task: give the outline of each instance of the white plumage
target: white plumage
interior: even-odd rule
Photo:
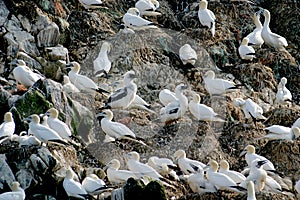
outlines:
[[[203,26],[208,26],[211,31],[213,37],[215,34],[215,28],[216,18],[214,14],[211,10],[207,9],[208,2],[205,0],[201,0],[199,6],[198,15],[200,22]]]
[[[201,172],[198,172],[194,174],[187,175],[187,182],[189,185],[191,189],[194,193],[204,194],[205,193],[213,193],[217,192],[217,187],[216,189],[215,185],[210,182],[204,177],[204,173],[202,169]]]
[[[172,92],[168,89],[164,89],[160,91],[159,95],[159,99],[161,103],[165,106],[167,106],[169,103],[177,101],[178,99],[175,94],[176,93]]]
[[[100,0],[79,0],[79,1],[85,9],[94,9],[98,8],[102,5],[102,1]]]
[[[101,179],[95,174],[90,174],[86,176],[82,182],[82,185],[83,187],[87,192],[88,193],[92,195],[96,195],[100,194],[104,192],[107,192],[112,190],[112,188],[109,188],[102,179]]]
[[[236,89],[236,86],[234,82],[228,80],[217,78],[215,78],[215,74],[214,71],[210,70],[204,74],[204,78],[205,88],[209,93],[211,95],[219,95],[226,94],[224,93],[235,91],[232,89]]]
[[[256,103],[252,100],[253,99],[248,98],[245,100],[244,100],[241,98],[235,98],[233,102],[235,106],[241,107],[245,116],[246,119],[254,118],[254,120],[266,120],[266,119],[263,115],[263,109]]]
[[[72,93],[76,93],[80,92],[78,88],[73,84],[71,82],[68,76],[66,75],[64,75],[63,78],[64,79],[63,82],[63,89],[66,93],[70,94]]]
[[[177,161],[178,166],[183,173],[187,175],[194,173],[195,173],[200,170],[204,170],[203,169],[206,165],[200,162],[201,161],[193,160],[191,159],[186,157],[186,154],[184,150],[180,149],[174,153],[174,157],[175,161]]]
[[[26,196],[24,191],[20,186],[19,182],[13,182],[11,186],[11,190],[12,190],[11,192],[7,192],[0,194],[0,200],[25,200],[25,198]]]
[[[26,66],[26,63],[22,60],[18,60],[17,62],[18,66],[13,69],[13,73],[15,80],[23,85],[27,88],[32,86],[36,81],[42,78],[42,76],[38,74],[33,72],[30,68]]]
[[[64,189],[69,197],[75,197],[81,199],[85,199],[84,195],[85,197],[88,194],[82,185],[78,182],[73,179],[74,176],[72,171],[69,168],[66,172],[66,175],[63,181],[63,185]]]
[[[254,23],[256,27],[253,31],[246,36],[248,39],[249,37],[249,43],[252,43],[253,45],[253,46],[261,48],[261,47],[264,42],[263,38],[262,37],[262,29],[263,27],[260,21],[260,12],[256,12],[253,17]]]
[[[279,35],[272,32],[269,27],[270,19],[270,13],[268,10],[264,9],[262,10],[265,18],[264,25],[263,23],[262,36],[264,41],[267,45],[275,48],[281,50],[285,50],[284,46],[285,47],[288,46],[287,40],[283,37]]]
[[[250,172],[246,179],[242,184],[241,182],[241,186],[245,186],[243,185],[247,183],[244,183],[250,181],[253,181],[255,184],[255,189],[256,191],[260,191],[264,189],[266,183],[267,173],[263,168],[263,167],[267,162],[267,160],[254,159],[251,163],[250,170]]]
[[[245,180],[247,178],[244,175],[236,171],[230,170],[229,167],[229,163],[225,160],[221,160],[220,163],[219,172],[224,174],[228,176],[234,181],[238,184]]]
[[[279,139],[280,140],[293,140],[297,139],[300,135],[300,129],[297,127],[291,127],[293,128],[286,127],[279,125],[272,125],[272,126],[264,128],[264,130],[266,130],[270,132],[266,135],[261,138],[266,138],[275,140]]]
[[[158,12],[155,12],[155,11],[159,6],[159,2],[156,0],[139,0],[135,3],[135,7],[140,11],[140,15],[143,16],[143,15],[150,16],[157,16],[162,14]]]
[[[208,121],[215,121],[224,122],[224,120],[217,116],[219,115],[210,107],[204,104],[200,104],[200,95],[195,93],[193,94],[193,98],[189,103],[189,109],[193,116],[199,120]]]
[[[104,72],[105,73],[108,74],[111,68],[111,62],[108,57],[108,53],[109,53],[111,49],[111,45],[110,43],[105,41],[102,45],[99,53],[97,58],[93,61],[94,71],[94,75],[95,73],[96,77],[102,76]]]
[[[126,26],[135,30],[144,29],[153,28],[157,28],[154,24],[153,22],[147,20],[142,18],[140,15],[140,11],[136,8],[129,8],[129,9],[125,15],[123,17],[123,21],[125,25]]]
[[[0,126],[0,139],[1,137],[12,136],[15,130],[15,123],[13,119],[12,113],[10,112],[6,112],[4,115],[4,121]]]
[[[253,47],[252,46],[248,46],[249,40],[250,39],[246,37],[244,38],[243,38],[242,42],[238,49],[239,54],[242,59],[244,60],[248,60],[252,61],[255,56],[255,51]]]
[[[282,77],[277,87],[276,100],[277,103],[282,104],[287,104],[291,103],[292,99],[292,95],[290,91],[286,88],[287,79],[288,78]]]
[[[156,156],[151,156],[148,160],[147,165],[148,165],[157,171],[157,172],[163,176],[172,176],[175,180],[179,180],[178,176],[177,176],[175,171],[170,168],[171,167],[176,167],[177,169],[177,165],[174,164],[173,161],[167,158],[160,158]]]
[[[47,117],[48,115],[47,122],[48,126],[59,134],[61,138],[66,139],[68,141],[72,140],[70,138],[70,137],[72,134],[70,129],[67,124],[58,119],[58,114],[59,114],[57,109],[53,108],[50,108],[46,113]]]
[[[249,181],[246,183],[247,189],[247,200],[257,200],[256,198],[254,185],[253,181]]]
[[[295,187],[295,189],[299,196],[300,194],[300,180],[298,180],[295,184],[294,189]]]
[[[185,64],[189,63],[193,65],[195,65],[195,63],[197,59],[197,54],[195,50],[188,44],[184,44],[184,45],[180,47],[179,52],[179,56],[184,65],[187,65]]]

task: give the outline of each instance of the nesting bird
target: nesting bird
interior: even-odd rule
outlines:
[[[249,41],[248,46],[250,42],[254,47],[262,48],[261,47],[264,42],[263,38],[262,37],[262,31],[263,27],[260,21],[260,12],[255,12],[253,17],[254,23],[256,27],[253,31],[246,36],[246,38],[249,38]]]
[[[157,16],[162,14],[160,13],[155,11],[157,10],[159,6],[159,2],[156,0],[138,0],[135,4],[135,8],[136,8],[140,11],[140,15],[143,16],[143,15],[150,16]]]
[[[179,179],[176,173],[172,168],[177,168],[177,165],[174,164],[173,161],[167,158],[160,158],[156,156],[151,156],[148,160],[147,165],[151,166],[154,169],[160,174],[163,176],[169,176],[176,180],[180,180]]]
[[[271,31],[269,26],[270,22],[270,13],[267,9],[263,9],[261,10],[265,18],[265,20],[263,26],[262,33],[262,37],[264,41],[267,45],[279,50],[285,50],[285,48],[283,48],[288,46],[287,40],[283,37],[279,35],[274,33]]]
[[[292,95],[290,91],[286,87],[287,82],[287,78],[283,77],[282,77],[277,87],[276,100],[276,102],[283,105],[287,105],[291,103],[292,101]]]
[[[267,160],[254,159],[251,163],[250,170],[250,172],[246,179],[246,183],[248,181],[253,181],[255,184],[255,189],[256,191],[260,191],[264,189],[266,183],[267,173],[263,168],[263,167],[267,162]]]
[[[63,186],[65,191],[69,197],[75,197],[81,199],[86,199],[85,196],[86,198],[88,194],[87,192],[82,185],[78,182],[74,180],[74,175],[72,171],[72,170],[69,169],[66,171],[66,175],[63,181]]]
[[[71,70],[68,74],[70,80],[80,91],[89,92],[96,92],[94,91],[101,93],[108,93],[108,92],[98,87],[96,83],[92,80],[86,76],[79,74],[79,72],[81,68],[79,63],[77,62],[72,62],[68,65],[69,67],[67,68],[71,68]]]
[[[240,56],[243,60],[247,60],[252,61],[255,56],[255,51],[253,47],[251,46],[249,46],[249,38],[245,37],[246,38],[243,38],[242,42],[238,49],[238,51]]]
[[[0,138],[5,137],[12,136],[15,130],[15,123],[11,112],[6,112],[4,115],[4,121],[0,126]]]
[[[192,191],[195,193],[203,194],[204,193],[213,193],[217,192],[217,189],[214,184],[207,180],[204,174],[204,171],[202,170],[199,171],[201,172],[197,172],[193,174],[188,175],[187,179],[187,183],[188,183]]]
[[[92,195],[98,195],[104,192],[108,192],[112,190],[112,188],[107,186],[103,180],[99,178],[96,174],[88,174],[84,179],[82,182],[82,185],[83,187],[87,192],[88,193]]]
[[[159,94],[159,99],[161,103],[165,106],[166,106],[170,103],[177,101],[178,99],[175,94],[176,93],[172,92],[168,89],[164,89],[160,91]]]
[[[87,9],[96,9],[100,7],[101,7],[102,3],[102,1],[100,0],[79,0],[79,1],[84,8]]]
[[[211,10],[207,9],[208,2],[205,0],[201,0],[199,5],[198,16],[199,19],[201,24],[204,26],[208,26],[211,31],[213,37],[215,34],[215,28],[216,18],[214,14]]]
[[[71,82],[68,76],[66,75],[64,75],[63,78],[63,91],[64,91],[69,94],[74,93],[78,93],[80,92],[78,88],[73,84]]]
[[[219,172],[224,174],[228,176],[234,181],[238,184],[245,180],[247,178],[244,175],[236,171],[230,170],[229,167],[229,163],[225,160],[221,160],[220,163]]]
[[[196,62],[197,58],[197,54],[195,50],[188,44],[184,44],[184,45],[180,47],[179,52],[179,56],[181,60],[184,65],[188,64],[188,63],[194,66]]]
[[[278,140],[288,140],[288,141],[297,139],[300,135],[300,128],[298,127],[291,127],[293,128],[286,127],[279,125],[272,125],[272,126],[264,128],[265,131],[266,129],[269,133],[266,135],[260,138],[260,139],[267,138],[265,139]]]
[[[200,99],[201,99],[199,94],[194,93],[193,95],[193,99],[189,102],[189,109],[192,114],[196,119],[204,121],[215,121],[224,122],[224,120],[220,118],[218,114],[210,107],[204,104],[200,104]]]
[[[154,23],[141,17],[140,15],[140,11],[136,8],[129,8],[127,12],[123,17],[123,19],[122,19],[125,25],[126,26],[133,29],[134,30],[140,30],[152,28],[157,28]]]
[[[13,69],[13,73],[14,77],[18,84],[19,83],[20,83],[27,88],[32,86],[36,81],[42,78],[42,76],[41,75],[34,72],[29,68],[23,60],[17,60],[17,62],[18,66]]]
[[[111,45],[110,43],[105,41],[102,45],[99,53],[97,58],[93,61],[94,73],[96,76],[97,77],[101,76],[104,74],[107,76],[111,68],[111,62],[108,57],[108,53],[109,53],[111,49]]]

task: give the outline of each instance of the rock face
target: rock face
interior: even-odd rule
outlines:
[[[263,191],[257,195],[257,199],[296,199],[293,184],[300,179],[299,162],[299,140],[287,141],[272,141],[256,139],[266,134],[264,128],[275,124],[291,127],[300,115],[299,33],[299,13],[295,4],[291,1],[255,1],[256,5],[241,1],[209,1],[209,9],[214,12],[219,22],[216,26],[216,34],[212,39],[210,30],[201,26],[197,14],[199,4],[192,1],[172,0],[159,0],[161,16],[151,16],[146,18],[158,24],[160,28],[143,31],[138,31],[134,34],[125,34],[118,28],[127,9],[134,6],[135,0],[105,1],[103,7],[95,10],[84,10],[78,1],[40,1],[34,0],[24,1],[0,0],[0,119],[2,123],[4,112],[12,111],[16,126],[15,135],[1,140],[0,151],[0,175],[0,193],[8,191],[10,183],[17,180],[25,191],[28,199],[67,199],[62,183],[67,168],[72,168],[81,182],[89,172],[96,173],[108,183],[103,170],[104,164],[114,158],[120,159],[122,169],[126,168],[123,156],[130,151],[140,152],[142,162],[146,163],[148,158],[153,155],[171,158],[176,150],[185,149],[188,157],[206,163],[211,159],[218,161],[226,159],[234,170],[242,171],[247,164],[239,155],[246,145],[251,144],[256,147],[256,152],[271,160],[282,178],[276,178],[287,192],[286,195]],[[138,94],[150,105],[157,115],[140,109],[114,110],[114,120],[123,123],[131,129],[142,142],[124,139],[109,143],[103,143],[105,136],[95,116],[107,100],[107,95],[82,93],[65,94],[62,89],[62,76],[68,74],[67,64],[71,61],[78,61],[81,66],[81,73],[93,79],[100,87],[112,92],[116,89],[116,82],[123,79],[123,74],[129,70],[135,70],[137,77]],[[165,125],[159,121],[159,113],[162,106],[158,99],[159,92],[166,88],[173,91],[179,83],[187,84],[189,88],[185,94],[190,101],[194,92],[201,96],[201,102],[212,107],[226,122],[222,123],[199,122],[188,112],[176,123]],[[130,179],[112,195],[116,200],[118,194],[127,199],[246,199],[246,195],[222,191],[217,194],[193,194],[186,181],[169,181],[167,186],[154,181],[146,185],[138,180]],[[264,44],[261,49],[256,49],[256,58],[251,62],[242,62],[237,50],[243,38],[254,29],[253,14],[260,6],[271,11],[271,30],[287,38],[289,45],[288,51],[281,52],[269,47]],[[67,146],[51,142],[42,145],[38,142],[21,142],[22,131],[29,132],[24,119],[32,114],[42,115],[52,106],[59,111],[59,119],[65,122],[72,130],[71,140]],[[217,78],[225,78],[238,84],[240,89],[235,92],[221,96],[210,96],[204,87],[203,78],[207,70],[215,70]],[[15,59],[23,59],[29,68],[38,71],[44,76],[26,91],[17,85],[11,72],[16,66],[12,64]],[[250,98],[262,107],[267,121],[254,123],[250,121],[247,125],[242,109],[233,106],[233,99],[238,98]],[[107,78],[95,78],[93,72],[93,61],[98,55],[104,41],[111,43],[111,50],[108,56],[113,65]],[[294,102],[288,107],[274,105],[278,81],[285,76],[288,80],[286,87],[291,91]],[[197,53],[198,58],[194,67],[184,66],[179,57],[179,48],[188,42]],[[288,4],[288,9],[282,9]]]

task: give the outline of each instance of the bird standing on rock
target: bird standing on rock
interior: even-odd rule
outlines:
[[[208,2],[205,0],[201,0],[199,6],[198,15],[200,22],[203,26],[208,26],[211,31],[213,37],[215,34],[215,28],[216,18],[214,14],[211,10],[207,9]]]
[[[5,137],[12,136],[15,130],[15,124],[13,119],[12,114],[11,112],[6,112],[4,115],[4,121],[0,126],[0,138]]]

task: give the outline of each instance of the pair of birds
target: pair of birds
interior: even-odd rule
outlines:
[[[91,196],[96,196],[100,195],[105,192],[111,192],[113,188],[112,187],[108,187],[103,180],[99,178],[96,174],[90,174],[85,177],[81,183],[75,180],[74,179],[74,174],[75,174],[71,169],[67,169],[66,174],[66,175],[63,181],[63,185],[64,189],[68,196],[69,197],[73,197],[81,199],[85,199]]]
[[[271,47],[272,47],[279,50],[285,50],[284,46],[285,47],[288,46],[287,40],[283,37],[277,34],[272,32],[269,26],[271,18],[270,12],[266,9],[260,9],[260,11],[256,12],[253,17],[256,28],[244,38],[243,39],[241,44],[238,50],[240,57],[244,60],[248,60],[252,61],[255,56],[255,49],[250,45],[254,45],[256,47],[261,48],[262,44],[264,43]],[[261,25],[260,19],[260,14],[263,14],[265,18],[263,26],[262,23]]]

